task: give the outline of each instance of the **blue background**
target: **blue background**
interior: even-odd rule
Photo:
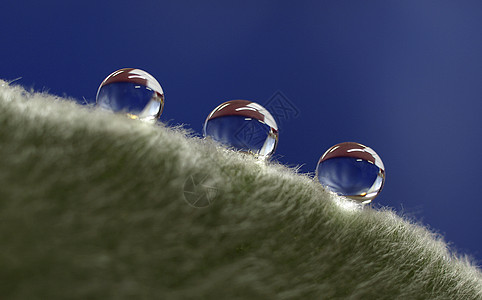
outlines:
[[[165,91],[166,103],[161,120],[169,124],[184,124],[201,134],[204,119],[213,108],[222,102],[233,99],[249,99],[264,105],[279,90],[299,114],[292,112],[280,121],[280,141],[275,159],[291,166],[302,165],[301,172],[314,172],[319,156],[332,145],[344,141],[356,141],[372,147],[383,159],[387,172],[387,180],[383,192],[375,201],[416,219],[443,234],[456,250],[482,260],[481,200],[482,138],[482,1],[413,0],[397,1],[163,1],[21,1],[5,0],[0,3],[0,78],[11,80],[22,76],[18,83],[28,87],[92,102],[101,81],[114,70],[124,67],[136,67],[146,70],[158,79]]]

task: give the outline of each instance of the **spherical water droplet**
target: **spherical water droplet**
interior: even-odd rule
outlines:
[[[263,107],[257,103],[245,100],[232,100],[221,104],[212,111],[207,118],[204,125],[203,132],[205,137],[210,137],[214,140],[231,148],[244,152],[250,153],[260,158],[267,158],[274,152],[278,141],[278,127],[272,115]]]
[[[363,203],[368,203],[379,194],[383,186],[385,179],[385,169],[382,161],[375,151],[368,147],[358,143],[350,142],[346,142],[335,145],[327,150],[320,158],[316,170],[316,176],[321,184],[328,189],[338,194]]]
[[[101,84],[98,90],[96,98],[97,105],[101,108],[115,112],[126,113],[131,119],[139,119],[147,121],[154,121],[158,119],[162,112],[164,104],[164,96],[162,88],[157,80],[151,75],[145,71],[139,69],[129,68],[125,68],[116,71],[109,75]]]

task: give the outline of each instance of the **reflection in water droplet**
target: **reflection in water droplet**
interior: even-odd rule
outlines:
[[[218,142],[228,147],[244,152],[250,153],[260,158],[267,158],[274,152],[278,141],[278,127],[272,115],[263,107],[257,103],[245,100],[233,100],[221,104],[212,111],[207,118],[204,125],[203,131],[204,137],[209,137]]]
[[[156,121],[162,113],[164,102],[164,96],[162,88],[157,80],[151,75],[143,70],[130,68],[125,68],[114,72],[107,77],[101,84],[98,90],[96,98],[97,106],[110,111],[125,113],[130,119],[140,119],[146,121]]]
[[[369,203],[379,194],[383,186],[385,179],[385,169],[383,163],[378,155],[370,148],[361,144],[352,142],[346,142],[335,145],[326,151],[319,160],[316,170],[316,176],[321,184],[328,189],[338,194],[363,203]]]

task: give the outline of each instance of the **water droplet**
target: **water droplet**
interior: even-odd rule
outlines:
[[[156,121],[162,113],[164,102],[164,96],[162,88],[157,80],[151,75],[145,71],[139,69],[129,68],[124,68],[111,73],[101,84],[98,90],[96,98],[97,106],[110,111],[117,112],[126,113],[129,118],[136,119],[140,119],[146,121]]]
[[[278,140],[278,127],[272,115],[263,107],[257,103],[245,100],[232,100],[221,104],[212,111],[207,118],[204,125],[203,132],[205,137],[211,137],[212,139],[233,149],[252,154],[263,159],[269,157],[275,150]]]
[[[328,189],[338,194],[362,203],[369,203],[379,194],[383,186],[385,179],[385,169],[382,161],[375,151],[368,147],[358,143],[350,142],[346,142],[335,145],[327,150],[320,158],[316,170],[316,176],[321,184]]]

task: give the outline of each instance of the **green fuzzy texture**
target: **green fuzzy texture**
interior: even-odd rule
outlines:
[[[34,93],[0,80],[0,299],[465,299],[482,299],[482,278],[480,270],[467,259],[451,253],[441,237],[385,208],[360,207],[326,191],[310,177],[273,162],[261,162],[247,155],[223,149],[211,142],[194,137],[181,129],[149,124],[104,112],[44,93]]]

